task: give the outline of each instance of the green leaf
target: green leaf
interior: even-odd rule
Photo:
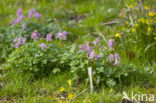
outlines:
[[[53,69],[53,73],[56,74],[58,72],[60,72],[60,68],[57,67]]]

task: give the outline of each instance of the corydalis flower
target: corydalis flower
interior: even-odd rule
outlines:
[[[43,50],[48,47],[43,43],[42,43],[38,46],[41,47],[42,51]]]
[[[47,34],[46,40],[48,41],[52,41],[52,34]]]
[[[89,55],[91,51],[91,48],[88,41],[85,45],[84,43],[84,48],[87,52],[87,57]]]
[[[90,59],[94,59],[94,57],[96,61],[98,59],[102,56],[100,56],[95,53],[95,51],[91,51],[88,58]]]
[[[37,11],[34,15],[37,20],[43,16],[39,13]]]
[[[118,54],[119,53],[114,53],[116,54],[111,54],[109,55],[110,63],[115,60],[114,65],[115,66],[119,66],[118,58],[120,61],[121,59]]]
[[[33,38],[36,42],[37,38],[39,38],[40,34],[40,32],[39,34],[37,30],[36,30],[32,32],[31,36],[32,40]]]
[[[87,42],[83,45],[80,45],[79,48],[79,52],[80,54],[82,50],[83,50],[87,51],[87,55],[88,57],[91,51],[91,48],[89,44],[89,42]]]
[[[114,60],[114,55],[112,54],[109,55],[110,63]]]
[[[115,53],[114,58],[115,56],[115,60],[116,59],[122,60],[121,59],[118,54],[119,53]]]
[[[56,36],[56,39],[60,38],[58,39],[62,40],[66,40],[67,38],[68,32],[64,31],[63,32],[59,32]]]
[[[32,18],[35,13],[35,8],[34,10],[33,8],[29,10],[29,12],[28,17]]]
[[[17,17],[18,16],[22,15],[22,8],[19,8],[16,12]]]
[[[22,14],[22,8],[21,8],[17,10],[17,17],[16,21],[17,25],[20,21],[24,20],[22,19],[26,17]]]
[[[98,38],[96,38],[95,41],[94,41],[91,43],[95,45],[99,43],[100,46],[100,39]]]
[[[23,23],[21,26],[23,30],[29,31],[28,30],[27,26],[26,28],[26,23]]]
[[[10,25],[14,26],[13,25],[17,24],[23,20],[24,17],[25,19],[25,17],[22,13],[22,8],[21,8],[19,9],[18,9],[16,13],[17,17],[16,19],[11,21],[10,24]]]
[[[116,58],[115,61],[114,66],[119,66],[118,60]]]
[[[37,12],[36,11],[36,10],[32,8],[32,9],[29,10],[29,12],[28,17],[33,18],[31,17],[35,17],[37,20],[43,16],[39,13]]]
[[[22,38],[18,38],[16,37],[13,41],[15,42],[14,47],[18,48],[18,47],[26,42],[27,38],[26,37]]]
[[[81,52],[84,48],[84,46],[83,45],[79,45],[79,53],[81,53]]]
[[[110,50],[114,50],[115,44],[115,40],[114,39],[110,39],[108,42],[109,51]]]
[[[16,24],[16,20],[12,20],[10,23],[11,27],[12,26]]]

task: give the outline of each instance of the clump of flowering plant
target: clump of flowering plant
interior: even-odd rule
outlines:
[[[28,17],[30,18],[35,17],[37,20],[43,16],[39,13],[37,12],[36,11],[34,8],[30,9],[29,12]]]
[[[22,8],[19,8],[16,12],[17,18],[15,19],[10,22],[10,26],[11,24],[12,26],[19,23],[25,18],[26,18],[22,13]],[[30,18],[35,17],[37,20],[43,16],[39,13],[37,12],[36,11],[36,10],[32,8],[32,9],[29,10],[28,18],[29,17]]]
[[[121,59],[115,48],[116,43],[114,39],[110,39],[109,42],[110,44],[110,41],[113,41],[111,45],[108,45],[108,43],[104,43],[100,38],[96,38],[93,42],[90,43],[89,41],[83,44],[78,46],[79,51],[75,48],[75,44],[70,47],[72,49],[67,51],[60,57],[62,57],[62,61],[67,61],[68,58],[69,62],[68,60],[71,69],[70,72],[74,74],[73,79],[80,79],[88,81],[88,72],[87,68],[89,67],[93,68],[92,69],[93,74],[92,75],[94,79],[93,82],[97,85],[101,84],[102,83],[106,83],[106,85],[110,86],[114,86],[114,85],[119,82],[115,80],[118,79],[119,79],[119,75],[120,73],[125,71],[130,68],[122,68],[123,65],[120,62]],[[105,45],[102,45],[103,44]]]
[[[42,35],[36,30],[32,32],[31,37],[33,39],[36,41],[39,37],[40,36]]]
[[[63,32],[59,32],[56,36],[56,39],[64,40],[68,40],[67,39],[68,32],[64,31]]]
[[[15,42],[14,47],[18,48],[18,47],[26,42],[27,38],[25,37],[21,38],[17,38],[17,36],[13,41]]]

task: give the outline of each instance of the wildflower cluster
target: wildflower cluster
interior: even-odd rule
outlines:
[[[43,16],[39,13],[37,12],[36,11],[36,10],[32,8],[32,9],[29,10],[28,18],[29,17],[30,18],[35,17],[37,20]]]
[[[25,18],[26,18],[22,13],[22,8],[19,8],[16,13],[17,17],[16,19],[11,21],[10,24],[10,25],[14,26],[13,25],[17,24],[23,20]],[[35,17],[37,20],[43,16],[39,13],[35,11],[37,10],[34,9],[30,9],[29,12],[28,17],[30,18]],[[24,25],[23,24],[23,26],[24,26]]]
[[[26,42],[27,38],[25,37],[21,38],[17,38],[17,37],[12,41],[15,42],[14,47],[18,48],[18,47]]]
[[[98,45],[96,44],[100,45],[100,41],[99,38],[95,38],[97,39],[91,43],[94,44],[94,46],[90,46],[90,43],[88,42],[87,41],[84,45],[80,45],[79,48],[79,53],[83,52],[81,51],[83,50],[87,52],[88,59],[93,60],[93,59],[98,60],[96,59],[100,58],[100,55],[99,55],[94,52],[96,51],[92,49],[94,48]]]
[[[119,53],[114,53],[116,54],[111,54],[109,55],[110,63],[112,63],[112,61],[116,61],[114,63],[114,66],[119,66],[118,58],[120,61],[121,59],[118,54]],[[114,39],[110,39],[108,42],[108,47],[111,52],[114,52],[116,43]]]
[[[152,57],[154,60],[155,56],[155,55],[150,53],[151,52],[155,52],[156,50],[155,48],[154,50],[155,42],[155,37],[156,39],[155,33],[156,35],[155,28],[156,12],[146,5],[141,4],[134,0],[133,1],[125,0],[125,2],[128,6],[128,8],[124,8],[121,10],[120,17],[122,17],[126,20],[127,20],[125,24],[127,24],[122,27],[123,28],[125,29],[122,29],[122,34],[123,34],[120,39],[125,47],[122,48],[124,48],[128,47],[128,49],[138,49],[134,51],[142,50],[146,52],[144,52],[138,53],[137,57],[147,57],[151,59]],[[149,55],[148,53],[148,56],[144,54],[147,54],[148,51]],[[128,45],[126,42],[129,42]],[[138,5],[133,5],[136,4]],[[123,42],[124,40],[125,42]],[[129,9],[130,8],[132,9]]]
[[[67,39],[68,32],[64,31],[63,32],[59,32],[56,36],[56,39],[65,40]]]
[[[36,30],[34,30],[31,34],[31,39],[34,39],[32,40],[37,41],[37,39],[43,39],[40,33]],[[17,43],[13,46],[18,48],[20,45],[21,45],[25,43],[26,39],[25,37],[23,38],[17,38],[12,41],[16,42]],[[58,36],[61,41],[62,39],[65,40],[67,39],[67,36],[68,32],[64,31],[61,33],[60,32],[56,35],[56,39]],[[45,39],[47,41],[52,41],[52,37],[53,37],[52,33],[48,33]],[[47,46],[45,43],[40,43],[42,44],[38,45],[39,48],[40,46],[42,50],[43,50],[48,47]]]

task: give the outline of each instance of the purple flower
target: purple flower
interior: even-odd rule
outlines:
[[[27,38],[25,37],[23,38],[21,38],[20,43],[23,44],[26,42]]]
[[[91,48],[88,41],[85,45],[85,47],[84,47],[87,52],[87,57],[89,55],[91,51]]]
[[[110,63],[113,61],[114,57],[114,55],[112,54],[109,55]]]
[[[115,53],[114,57],[115,55],[115,59],[117,59],[121,60],[121,59],[118,54],[119,53]]]
[[[39,34],[37,30],[36,30],[32,32],[31,36],[32,40],[33,38],[36,42],[37,38],[39,38],[40,34],[40,32]]]
[[[95,58],[95,60],[99,59],[101,56],[100,55],[96,55]]]
[[[43,50],[48,47],[43,43],[42,43],[38,46],[41,47],[42,51]]]
[[[18,47],[26,42],[27,38],[25,37],[21,38],[17,38],[17,37],[12,41],[15,42],[14,47],[18,48]]]
[[[62,33],[60,32],[56,35],[56,39],[60,38],[58,39],[62,40],[66,40],[67,38],[68,32],[64,31]]]
[[[16,20],[12,20],[10,23],[11,27],[12,26],[16,24]]]
[[[95,45],[98,43],[100,44],[100,40],[101,39],[97,38],[91,43]]]
[[[115,61],[114,66],[119,66],[118,60],[116,58]]]
[[[20,17],[18,16],[22,15],[22,8],[19,8],[16,13],[17,16]]]
[[[35,8],[34,10],[33,8],[29,10],[29,12],[28,17],[32,18],[35,13]]]
[[[39,13],[37,11],[34,15],[37,20],[43,16]]]
[[[114,50],[115,44],[115,40],[114,39],[110,39],[108,42],[109,51],[110,50]]]
[[[20,44],[18,41],[17,43],[15,43],[13,47],[19,48]]]
[[[84,49],[83,45],[79,45],[79,53],[82,53],[80,52]]]
[[[46,40],[48,41],[52,41],[52,34],[47,34]]]
[[[89,55],[89,59],[93,59],[97,56],[96,55],[95,51],[91,51]]]
[[[26,27],[26,23],[23,23],[22,25],[22,29],[27,31],[28,29]]]
[[[98,59],[102,56],[96,54],[95,51],[91,51],[89,55],[88,59],[94,59],[94,57],[96,61]]]

